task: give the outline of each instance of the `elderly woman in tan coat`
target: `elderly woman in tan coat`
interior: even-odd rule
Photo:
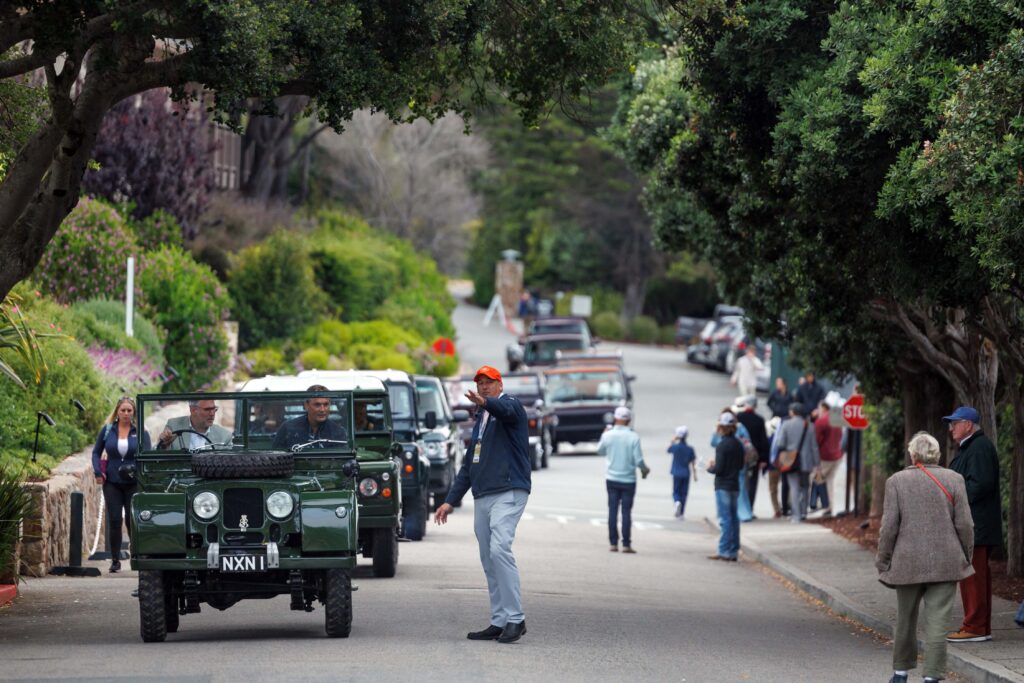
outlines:
[[[889,683],[903,683],[917,662],[917,626],[920,603],[924,602],[923,617],[925,637],[924,681],[940,681],[946,669],[946,635],[949,625],[958,581],[972,574],[973,524],[963,477],[955,472],[941,467],[939,444],[931,435],[920,431],[909,441],[908,450],[913,464],[889,478],[886,484],[884,510],[876,560],[880,582],[896,589],[898,605],[893,657],[894,675]]]

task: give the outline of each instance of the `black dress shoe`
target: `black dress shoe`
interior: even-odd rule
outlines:
[[[111,564],[109,570],[110,573],[117,573],[121,571],[121,564],[119,560],[114,560]]]
[[[518,623],[508,622],[497,641],[500,643],[510,643],[519,640],[527,631],[525,621]]]
[[[471,640],[497,640],[504,633],[502,628],[494,625],[490,625],[485,630],[467,633],[467,638]]]

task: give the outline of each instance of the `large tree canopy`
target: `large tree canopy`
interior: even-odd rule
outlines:
[[[366,0],[341,0],[329,3],[297,0],[73,0],[57,3],[22,0],[0,6],[0,80],[44,72],[49,111],[9,165],[0,187],[0,296],[30,273],[61,221],[78,200],[81,181],[104,113],[120,99],[164,85],[181,98],[193,83],[214,94],[210,101],[216,115],[228,121],[255,99],[271,107],[276,97],[295,95],[310,97],[308,106],[318,119],[340,129],[353,111],[366,106],[395,118],[436,117],[449,110],[464,111],[463,95],[494,84],[532,123],[552,99],[570,98],[601,83],[622,66],[636,38],[630,0],[519,3],[502,0],[416,0],[383,4]]]

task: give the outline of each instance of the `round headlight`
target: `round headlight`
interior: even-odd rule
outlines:
[[[211,519],[218,514],[220,507],[219,501],[215,493],[208,492],[202,492],[195,496],[193,503],[193,510],[196,515],[202,519],[207,520]]]
[[[283,519],[292,513],[294,503],[292,496],[284,491],[276,491],[267,498],[267,509],[270,516],[276,519]]]
[[[440,449],[437,443],[430,442],[426,444],[426,449],[427,453],[431,455],[435,455],[439,453]]]
[[[379,490],[379,486],[376,480],[372,478],[366,478],[360,481],[358,489],[360,494],[366,497],[371,497],[376,495]]]

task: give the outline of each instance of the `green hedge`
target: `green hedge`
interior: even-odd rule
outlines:
[[[75,328],[72,333],[79,342],[85,346],[99,346],[113,350],[126,349],[142,353],[148,362],[162,370],[166,365],[163,352],[162,331],[137,311],[133,316],[133,337],[128,337],[125,331],[125,306],[122,302],[105,299],[92,299],[87,301],[75,303],[70,309]]]
[[[139,276],[139,283],[143,293],[143,312],[167,332],[165,351],[166,361],[179,372],[181,376],[168,386],[173,390],[190,391],[210,387],[227,367],[229,360],[227,339],[221,323],[228,317],[230,298],[209,267],[198,263],[186,252],[176,247],[164,247],[148,255]]]
[[[239,347],[243,350],[262,346],[272,341],[287,338],[296,331],[317,321],[327,311],[327,298],[317,285],[312,266],[301,236],[297,234],[278,231],[263,242],[244,249],[236,255],[228,277],[228,288],[234,304],[232,313],[239,324]]]
[[[603,340],[614,341],[623,340],[625,333],[619,314],[608,311],[597,313],[591,320],[591,324],[595,335]]]
[[[628,339],[635,342],[649,344],[658,341],[659,328],[657,322],[653,318],[646,316],[637,316],[629,325],[627,335]]]

